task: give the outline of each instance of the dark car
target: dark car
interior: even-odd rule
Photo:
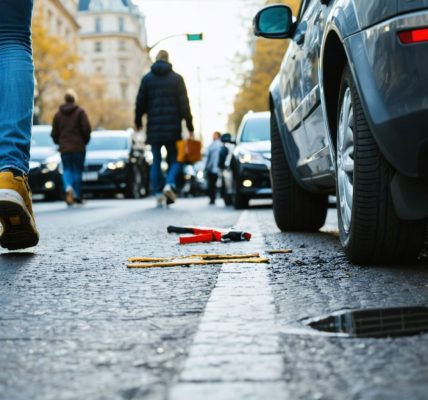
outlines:
[[[56,200],[61,198],[62,194],[62,172],[60,155],[54,142],[51,137],[51,125],[37,125],[32,127],[32,137],[29,167],[29,183],[32,190],[33,194],[42,194],[46,200]]]
[[[206,161],[203,155],[203,159],[193,164],[184,164],[182,167],[182,171],[181,178],[178,179],[178,183],[179,191],[181,196],[186,197],[192,196],[194,197],[199,196],[206,195],[207,191],[207,182],[204,171]]]
[[[233,204],[235,208],[239,209],[248,207],[250,198],[270,198],[272,194],[270,179],[271,153],[270,132],[270,112],[249,112],[244,117],[240,125],[237,136],[236,142],[231,140],[230,135],[224,134],[221,139],[225,143],[231,143],[236,145],[229,152],[222,175],[223,181],[222,195],[226,204]]]
[[[413,1],[409,0],[380,1],[366,0],[303,0],[297,18],[293,18],[290,8],[284,5],[272,5],[261,10],[254,19],[255,34],[266,38],[291,39],[280,69],[270,88],[273,200],[274,213],[277,225],[282,231],[316,231],[324,224],[328,204],[327,195],[337,193],[340,241],[351,262],[362,263],[408,262],[415,259],[421,249],[426,231],[428,212],[428,0]]]
[[[144,141],[140,133],[136,133],[131,130],[123,131],[110,131],[109,130],[92,132],[90,142],[87,147],[84,171],[82,177],[83,182],[82,187],[84,193],[99,194],[108,194],[113,195],[122,193],[126,198],[140,198],[148,193],[148,171],[149,167],[145,157]]]

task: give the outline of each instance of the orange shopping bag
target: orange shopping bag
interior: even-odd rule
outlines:
[[[201,152],[202,145],[201,141],[193,139],[188,139],[182,140],[177,141],[177,161],[183,163],[194,163],[200,161],[202,157]]]

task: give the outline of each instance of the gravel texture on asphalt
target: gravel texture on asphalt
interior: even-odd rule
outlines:
[[[227,227],[235,224],[242,213],[222,206],[208,208],[206,199],[187,199],[168,209],[154,209],[154,199],[132,201],[122,200],[91,201],[81,208],[67,209],[62,203],[36,204],[37,218],[42,238],[39,246],[29,251],[11,253],[0,251],[0,400],[95,400],[168,399],[168,393],[182,372],[188,355],[207,352],[198,329],[202,318],[208,323],[219,315],[210,314],[210,294],[216,288],[211,310],[219,304],[232,327],[234,314],[244,334],[246,321],[257,323],[251,311],[239,316],[239,270],[225,269],[216,285],[221,266],[197,266],[185,268],[126,269],[126,258],[133,256],[163,256],[213,252],[244,252],[254,247],[245,244],[202,244],[179,247],[177,235],[166,234],[166,225],[197,225]],[[325,315],[340,310],[365,308],[428,305],[428,269],[426,261],[411,267],[359,267],[348,263],[340,247],[332,209],[323,231],[315,234],[281,233],[276,228],[270,208],[252,207],[249,212],[263,234],[259,250],[292,248],[294,253],[273,255],[263,274],[253,276],[263,277],[265,307],[274,313],[275,334],[271,342],[251,339],[253,354],[277,352],[278,366],[269,365],[266,370],[279,377],[268,385],[257,381],[247,382],[230,377],[225,381],[205,384],[196,391],[192,379],[187,380],[183,393],[189,392],[189,400],[200,400],[207,391],[221,389],[217,400],[272,399],[281,391],[284,399],[369,400],[427,399],[428,389],[428,334],[394,339],[354,339],[320,335],[305,326],[306,319]],[[239,352],[244,370],[238,371],[241,376],[263,367],[255,357],[245,356],[245,340],[237,349],[235,337],[228,335],[216,351],[230,355]],[[226,299],[221,298],[222,289],[234,286],[229,313]],[[241,310],[249,310],[248,304],[241,304]],[[201,357],[201,372],[207,366]],[[250,273],[245,284],[252,283]],[[228,273],[233,283],[227,282]]]
[[[5,400],[116,399],[165,399],[167,388],[184,359],[211,291],[215,284],[220,266],[201,266],[185,268],[126,269],[126,258],[133,256],[165,256],[194,253],[237,251],[235,246],[221,243],[186,246],[178,246],[178,236],[166,234],[166,225],[198,225],[227,227],[236,223],[239,213],[226,209],[206,206],[207,200],[186,200],[168,209],[154,209],[154,199],[135,201],[90,201],[82,208],[66,209],[62,203],[36,205],[38,226],[41,232],[41,244],[29,252],[8,253],[0,249],[0,398]]]
[[[274,295],[278,324],[282,330],[280,342],[284,365],[283,375],[290,399],[329,399],[379,400],[426,399],[428,391],[428,334],[409,337],[379,339],[367,338],[340,338],[332,336],[314,335],[315,331],[308,331],[308,335],[297,330],[305,327],[305,319],[324,316],[336,311],[352,309],[428,305],[428,268],[425,262],[412,266],[361,267],[348,263],[341,249],[337,232],[334,228],[334,210],[329,211],[328,225],[320,233],[279,233],[269,210],[257,212],[259,222],[265,232],[266,248],[292,248],[294,253],[287,255],[274,255],[269,268],[271,285]]]

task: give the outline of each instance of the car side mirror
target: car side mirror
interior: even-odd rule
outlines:
[[[293,18],[291,9],[287,6],[278,4],[274,5],[268,6],[259,11],[254,18],[253,23],[254,35],[274,39],[278,39],[291,38],[293,31]]]
[[[221,136],[221,140],[223,144],[224,143],[236,144],[236,141],[232,139],[232,135],[229,133],[225,133]]]

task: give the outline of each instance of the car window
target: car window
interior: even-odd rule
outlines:
[[[126,150],[129,148],[129,144],[128,137],[118,136],[92,136],[90,141],[86,149],[90,151],[107,150]]]
[[[49,130],[45,131],[40,131],[32,132],[31,146],[34,147],[54,147],[55,145],[51,137],[51,132],[52,131]]]
[[[249,119],[245,124],[241,135],[240,142],[250,142],[265,141],[270,140],[270,118],[255,118],[253,119]]]

